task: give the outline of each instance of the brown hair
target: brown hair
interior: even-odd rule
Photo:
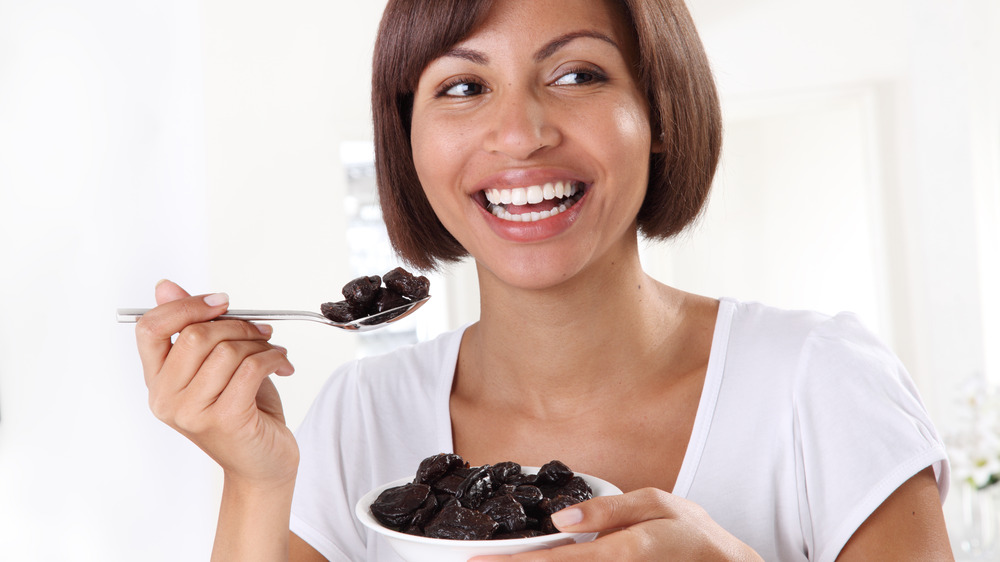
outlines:
[[[716,88],[704,49],[683,0],[621,0],[639,44],[638,77],[649,101],[653,138],[662,133],[662,150],[651,154],[649,180],[645,198],[637,218],[640,230],[646,237],[665,239],[678,233],[697,217],[707,197],[721,151],[721,116]],[[423,68],[473,31],[485,19],[493,0],[389,0],[378,33],[373,64],[372,105],[374,124],[376,175],[382,213],[394,248],[407,263],[421,269],[433,269],[441,262],[458,261],[468,253],[439,221],[425,196],[414,166],[409,134],[413,99]]]

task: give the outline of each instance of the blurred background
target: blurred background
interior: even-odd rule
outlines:
[[[234,307],[316,310],[353,277],[395,267],[372,197],[369,71],[374,34],[384,2],[219,0],[0,0],[0,560],[208,560],[221,486],[220,472],[199,450],[150,415],[131,326],[115,323],[115,307],[153,306],[152,287],[160,278],[172,278],[193,292],[228,291]],[[689,0],[720,84],[726,123],[724,157],[708,209],[695,227],[671,243],[646,245],[643,259],[655,277],[689,291],[833,313],[852,309],[901,356],[943,432],[964,417],[956,401],[969,379],[1000,383],[1000,95],[1000,5],[994,0]],[[287,346],[298,373],[278,382],[290,424],[296,426],[331,370],[342,361],[436,335],[478,317],[474,269],[466,263],[432,275],[432,300],[420,313],[386,333],[364,338],[318,325],[278,324],[274,341]],[[949,525],[961,526],[958,499],[948,499]]]

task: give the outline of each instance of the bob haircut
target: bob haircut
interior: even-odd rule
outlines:
[[[698,216],[707,197],[720,155],[722,130],[719,101],[713,76],[702,44],[683,0],[619,0],[638,43],[637,77],[649,101],[652,137],[661,136],[662,151],[652,152],[646,196],[637,216],[639,231],[650,239],[666,239],[679,233]],[[442,262],[457,262],[468,253],[439,221],[425,195],[414,167],[410,131],[413,102],[420,76],[427,65],[473,32],[488,14],[493,0],[389,0],[377,35],[373,65],[372,92],[376,174],[380,204],[391,242],[399,256],[415,268],[433,270]]]

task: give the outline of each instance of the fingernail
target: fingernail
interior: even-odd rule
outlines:
[[[273,347],[278,350],[282,353],[287,356],[288,352],[287,348],[284,347],[279,345],[274,345],[271,347]]]
[[[581,509],[574,507],[569,507],[552,514],[551,517],[552,523],[558,527],[562,527],[576,525],[582,521],[584,515]]]
[[[158,287],[165,282],[169,281],[168,280],[164,278],[165,279],[159,279],[161,280],[157,281],[154,287],[154,288]]]
[[[204,301],[208,306],[215,307],[227,304],[229,303],[229,298],[228,294],[224,293],[214,293],[204,297]]]
[[[255,324],[256,327],[261,334],[265,336],[270,336],[273,332],[273,327],[267,324]]]

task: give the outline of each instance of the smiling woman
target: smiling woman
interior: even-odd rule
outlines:
[[[692,294],[650,278],[639,261],[639,238],[670,238],[691,222],[704,204],[720,155],[720,110],[705,54],[684,4],[678,0],[497,0],[490,2],[389,1],[376,44],[372,94],[379,193],[392,244],[406,262],[427,269],[471,255],[478,273],[480,319],[431,341],[345,364],[329,379],[297,433],[289,432],[271,375],[295,372],[283,348],[271,344],[272,328],[217,318],[229,307],[224,295],[192,296],[170,281],[156,286],[157,305],[137,326],[137,341],[154,413],[216,459],[226,473],[214,554],[219,559],[263,558],[397,560],[384,540],[352,518],[354,506],[368,491],[411,472],[421,459],[446,451],[480,467],[508,461],[539,467],[556,458],[625,492],[542,515],[510,495],[519,508],[559,530],[603,535],[590,543],[565,545],[531,557],[540,560],[644,559],[819,560],[947,558],[949,550],[941,510],[949,469],[940,439],[909,376],[896,357],[851,314],[828,315]]]

